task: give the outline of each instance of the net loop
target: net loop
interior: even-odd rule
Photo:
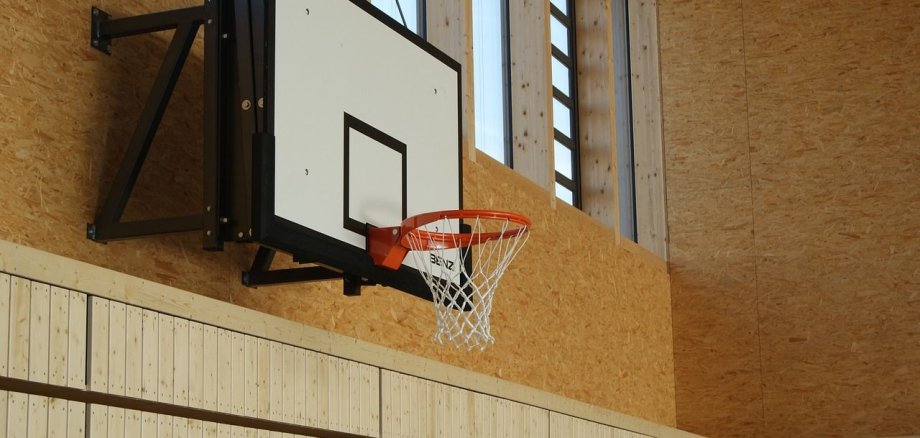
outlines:
[[[502,212],[460,210],[420,215],[422,220],[414,223],[407,219],[409,230],[403,234],[402,243],[411,250],[415,263],[432,292],[436,316],[435,340],[442,344],[450,343],[459,348],[483,350],[494,342],[489,322],[495,290],[509,265],[527,241],[530,222],[522,216]],[[459,230],[461,217],[470,229]]]

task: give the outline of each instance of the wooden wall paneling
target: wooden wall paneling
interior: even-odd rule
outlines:
[[[514,170],[553,194],[555,177],[553,155],[552,101],[550,25],[549,20],[549,0],[524,0],[509,2],[509,18],[510,32],[514,37],[510,39],[511,63],[511,100],[510,107],[511,115],[513,164]]]
[[[16,277],[12,277],[11,281],[10,302],[9,354],[8,376],[28,380],[30,337],[29,325],[30,317],[31,281]],[[19,406],[19,400],[15,406]]]
[[[546,437],[550,437],[549,424],[549,413],[547,410],[540,408],[531,406],[528,411],[529,425],[529,431],[528,436]]]
[[[245,370],[246,366],[245,359],[245,336],[236,332],[231,332],[231,361],[230,365],[232,369],[231,374],[231,413],[238,415],[243,415],[245,411],[245,396],[246,392],[245,381]]]
[[[126,395],[126,373],[127,363],[126,348],[127,326],[127,305],[113,301],[109,303],[109,328],[108,351],[108,392],[113,394],[122,395]]]
[[[146,412],[141,412],[142,431],[141,438],[158,438],[157,421],[157,414]]]
[[[204,366],[205,358],[204,327],[201,323],[194,321],[189,321],[189,406],[195,408],[202,408],[204,400],[204,387],[205,375]]]
[[[108,438],[108,412],[106,406],[102,405],[90,404],[89,408],[88,435],[91,438]]]
[[[381,370],[380,374],[381,388],[381,437],[385,438],[392,437],[396,435],[394,428],[395,418],[393,411],[395,404],[393,393],[393,373],[387,370]]]
[[[134,410],[125,410],[125,424],[124,437],[142,437],[142,415],[140,411]]]
[[[364,417],[370,415],[370,411],[363,409],[361,402],[362,370],[361,364],[351,361],[347,361],[348,385],[348,396],[347,405],[349,409],[349,418],[347,431],[354,433],[361,433]]]
[[[341,377],[341,367],[342,361],[336,357],[328,356],[326,361],[328,373],[327,376],[328,382],[327,391],[327,395],[329,426],[330,430],[342,430],[347,423],[347,411],[343,419],[342,405],[343,396],[340,389],[343,385],[340,381]]]
[[[176,318],[174,325],[174,353],[173,357],[174,362],[173,366],[174,370],[174,403],[181,406],[189,406],[189,359],[190,355],[189,350],[189,321],[182,318]],[[187,430],[187,423],[185,423],[184,430]]]
[[[10,276],[6,274],[0,273],[0,340],[4,341],[4,346],[0,347],[0,376],[8,376],[9,345],[13,342],[10,336],[10,317],[11,313],[10,308]]]
[[[656,0],[635,3],[628,7],[630,35],[630,53],[632,77],[634,156],[637,228],[639,244],[665,260],[668,258],[668,244],[662,122],[657,9],[658,5]]]
[[[158,382],[159,348],[159,336],[158,332],[159,320],[157,313],[147,309],[142,309],[142,359],[143,363],[142,374],[142,398],[148,400],[158,400],[158,391],[159,387]],[[145,428],[153,427],[155,432],[156,419],[151,420],[153,425],[152,427],[148,422],[149,419],[144,419]]]
[[[158,401],[166,403],[174,403],[175,398],[174,389],[174,337],[175,317],[165,314],[158,314],[159,325],[158,330]]]
[[[218,410],[218,366],[219,361],[218,356],[218,333],[217,328],[209,325],[203,325],[203,340],[204,344],[203,351],[203,387],[202,408],[214,411]]]
[[[158,438],[173,438],[173,417],[166,415],[157,415],[157,434]]]
[[[217,438],[232,438],[232,430],[231,426],[224,424],[217,424]]]
[[[127,437],[126,420],[126,411],[124,408],[112,407],[108,407],[107,410],[108,421],[107,426],[107,435],[112,438]]]
[[[244,360],[244,383],[245,387],[244,394],[245,399],[244,410],[244,415],[255,418],[258,417],[258,394],[259,390],[258,383],[258,339],[252,336],[246,335],[244,341],[245,345]]]
[[[270,385],[269,398],[269,419],[276,421],[282,421],[283,414],[282,410],[283,392],[283,345],[276,342],[270,342],[270,361],[271,361],[269,381]]]
[[[217,438],[218,434],[217,433],[217,424],[212,422],[204,422],[203,434],[204,438]]]
[[[28,397],[29,408],[28,406],[28,438],[46,438],[48,434],[48,398],[43,396],[29,394]]]
[[[88,316],[90,321],[90,357],[89,364],[90,390],[102,392],[108,392],[109,340],[110,323],[109,318],[109,310],[110,304],[109,300],[92,296],[89,300],[90,312]],[[96,406],[90,409],[93,416],[108,414],[104,409],[100,412]]]
[[[257,417],[263,419],[270,419],[271,400],[270,396],[271,392],[270,384],[271,380],[271,346],[270,341],[260,338],[257,341],[257,359],[258,363],[257,374],[258,389],[257,394],[258,399],[257,408]]]
[[[180,417],[173,417],[173,438],[189,438],[189,426],[188,419]]]
[[[307,416],[307,369],[306,365],[307,355],[307,350],[300,348],[295,348],[294,355],[294,379],[292,385],[294,389],[294,423],[301,425],[305,425]]]
[[[572,417],[554,412],[551,412],[549,421],[550,427],[550,438],[570,437],[575,436],[574,423],[574,418]]]
[[[427,40],[461,64],[461,77],[462,87],[461,91],[462,121],[461,135],[463,146],[463,157],[475,162],[476,152],[474,142],[475,136],[473,94],[472,44],[472,2],[468,0],[427,0],[426,4],[427,22]]]
[[[60,386],[68,386],[68,374],[69,326],[69,310],[70,306],[69,291],[56,287],[52,287],[51,292],[49,321],[50,325],[48,346],[49,350],[48,383]],[[63,404],[52,402],[58,408],[56,412],[64,412],[65,424],[66,426],[66,402],[63,408],[59,408]]]
[[[66,438],[68,430],[68,400],[57,398],[50,398],[48,402],[48,438]],[[0,417],[6,414],[0,413]],[[3,427],[0,427],[0,431],[2,431]]]
[[[367,364],[366,376],[370,383],[367,387],[370,389],[369,398],[370,410],[369,423],[368,427],[371,432],[371,436],[379,437],[382,436],[381,425],[381,381],[381,369]]]
[[[295,348],[289,345],[285,344],[282,350],[283,357],[282,361],[283,371],[282,405],[281,412],[282,421],[289,423],[295,423],[295,418],[294,400],[295,398],[295,378],[296,372],[294,368],[295,358]]]
[[[67,438],[83,438],[86,434],[86,404],[81,402],[67,401],[67,408],[68,413],[67,424]]]
[[[232,393],[233,374],[232,359],[233,355],[232,346],[232,335],[230,331],[219,328],[217,330],[217,409],[219,412],[232,413],[233,404]]]
[[[8,392],[7,403],[7,418],[6,437],[26,437],[28,434],[28,395],[14,392]]]
[[[616,235],[619,240],[619,194],[617,178],[616,112],[615,114],[612,13],[609,0],[579,1],[574,9],[575,19],[576,47],[573,51],[577,59],[578,125],[579,142],[582,210],[609,228],[617,231]]]
[[[202,421],[198,420],[189,419],[188,423],[189,425],[189,438],[204,438],[204,425]]]
[[[74,388],[86,388],[87,349],[86,344],[88,335],[87,330],[88,296],[82,293],[74,291],[69,291],[68,326],[67,379],[67,386]],[[68,436],[85,434],[84,426],[72,426],[73,420],[68,419]],[[77,411],[86,413],[84,403],[69,402],[68,411],[72,414]]]
[[[3,434],[4,436],[8,436],[7,422],[9,406],[9,392],[0,389],[0,434]]]
[[[29,350],[29,380],[44,383],[48,383],[50,324],[50,305],[51,301],[49,285],[37,282],[32,282],[31,289],[30,315],[29,322],[30,341]]]
[[[498,430],[496,398],[483,394],[477,393],[474,397],[474,411],[473,420],[475,431],[475,436],[498,436]]]

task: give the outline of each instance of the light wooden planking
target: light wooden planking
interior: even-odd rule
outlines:
[[[159,323],[158,332],[158,401],[166,403],[174,403],[175,398],[174,391],[174,329],[175,321],[172,315],[158,314]],[[170,434],[171,432],[171,422],[170,424]]]
[[[203,327],[204,343],[204,363],[203,372],[204,376],[203,393],[203,408],[209,410],[218,410],[218,332],[216,328],[211,326],[206,325]]]
[[[193,321],[189,321],[189,366],[188,399],[190,407],[197,408],[203,407],[204,393],[204,381],[205,377],[204,370],[205,353],[204,342],[204,326],[200,323]]]
[[[108,416],[107,407],[103,405],[90,404],[89,408],[88,435],[91,438],[108,438]]]
[[[9,391],[7,401],[7,421],[6,436],[11,437],[26,437],[28,433],[28,417],[29,395]]]
[[[165,415],[157,415],[157,434],[158,438],[173,438],[173,417]]]
[[[48,379],[49,353],[50,327],[50,285],[32,281],[29,324],[30,341],[29,348],[29,380],[43,383],[47,383]]]
[[[158,400],[158,366],[159,362],[158,353],[158,329],[159,321],[157,313],[147,309],[142,309],[142,338],[141,342],[142,350],[142,398],[148,400]],[[145,433],[150,433],[145,430]]]
[[[515,170],[548,191],[553,194],[555,177],[552,146],[553,142],[551,60],[549,12],[549,0],[522,0],[509,2],[509,18],[510,32],[514,37],[509,40],[511,55],[511,119],[513,164]]]
[[[7,428],[7,422],[9,406],[9,392],[0,389],[0,435],[7,436],[8,431]]]
[[[69,296],[67,374],[67,386],[74,388],[86,388],[87,346],[87,324],[88,298],[85,294],[70,290]],[[72,426],[72,421],[68,421],[68,427],[69,435],[85,433],[84,426]],[[81,404],[70,404],[68,410],[72,413],[78,408],[85,413],[85,406]]]
[[[108,358],[109,362],[108,369],[108,390],[110,394],[126,395],[126,373],[127,363],[126,348],[127,326],[127,306],[122,303],[113,301],[109,303],[109,325]],[[119,413],[123,418],[124,412]]]
[[[296,372],[294,368],[295,360],[295,348],[285,344],[282,351],[282,365],[283,369],[282,374],[282,382],[283,380],[281,403],[282,401],[281,412],[281,420],[287,423],[294,423],[294,419],[295,415],[294,411],[295,387],[295,378]]]
[[[49,347],[48,383],[60,386],[68,386],[68,354],[70,333],[69,328],[69,312],[70,304],[69,291],[61,288],[51,287]],[[62,411],[66,413],[66,406]]]
[[[232,431],[231,426],[224,424],[218,424],[217,427],[217,437],[220,438],[231,438],[232,436]]]
[[[68,401],[67,404],[68,415],[67,422],[67,438],[83,438],[86,434],[86,404],[80,402]]]
[[[132,410],[125,410],[125,437],[142,437],[142,414],[140,411]]]
[[[271,378],[271,342],[261,338],[257,340],[257,396],[258,400],[257,405],[257,417],[263,419],[269,419],[271,415],[271,390],[270,386]]]
[[[245,336],[239,333],[233,332],[231,335],[231,380],[231,412],[237,415],[243,415],[245,411],[245,397],[246,391],[245,382]]]
[[[609,228],[617,231],[616,235],[619,240],[619,209],[617,175],[616,119],[614,93],[613,36],[610,0],[579,1],[574,9],[575,21],[576,62],[578,110],[578,125],[582,210]]]
[[[628,7],[630,36],[630,61],[632,76],[634,159],[638,243],[663,259],[668,259],[668,243],[662,123],[658,28],[657,15],[658,6],[656,0],[647,0]]]
[[[276,342],[270,342],[270,375],[269,380],[270,384],[269,391],[269,401],[270,408],[269,415],[269,419],[276,421],[281,421],[282,417],[283,383],[283,345]]]
[[[142,398],[143,394],[143,343],[143,310],[136,306],[126,306],[125,337],[125,395],[137,398]],[[140,422],[139,416],[137,421]]]
[[[126,428],[126,411],[124,408],[112,407],[108,407],[107,410],[108,419],[107,430],[108,436],[114,438],[123,437],[127,437]]]
[[[189,438],[204,438],[204,423],[200,420],[189,419],[188,422],[189,434]]]
[[[11,281],[10,300],[9,354],[8,376],[16,378],[28,379],[30,336],[29,326],[30,318],[31,281],[16,277],[12,277]]]
[[[190,432],[188,419],[179,417],[173,417],[173,438],[189,438]]]
[[[463,157],[475,162],[476,150],[474,144],[475,135],[473,99],[472,38],[472,2],[468,1],[446,0],[427,0],[425,10],[427,14],[427,40],[461,64],[461,81],[463,85],[461,100],[462,110],[462,128]]]
[[[109,300],[91,296],[89,300],[90,308],[89,318],[90,322],[90,358],[89,362],[90,390],[102,392],[108,392],[109,338],[109,304]],[[95,416],[95,411],[91,411]]]
[[[28,395],[28,438],[45,438],[48,434],[48,398],[43,396],[33,395]]]
[[[158,425],[157,414],[146,412],[141,413],[142,432],[141,436],[144,438],[158,438]]]
[[[223,329],[217,329],[217,411],[231,414],[233,401],[232,398],[232,339],[231,332]]]
[[[48,438],[64,438],[67,436],[68,428],[68,400],[57,398],[50,398],[48,401]]]
[[[217,433],[217,424],[212,422],[204,422],[203,433],[204,438],[217,438],[218,434]]]
[[[174,403],[181,406],[189,406],[189,321],[181,318],[175,318],[174,329],[174,361],[173,365],[174,389]]]
[[[8,376],[9,345],[13,339],[10,336],[10,286],[11,280],[9,275],[0,273],[0,340],[3,340],[4,345],[0,346],[0,376]],[[4,395],[4,400],[7,398]],[[3,414],[5,417],[5,410]]]
[[[307,416],[307,368],[306,364],[307,358],[307,351],[303,349],[295,348],[294,367],[294,379],[293,383],[294,391],[294,423],[301,425],[305,425]]]

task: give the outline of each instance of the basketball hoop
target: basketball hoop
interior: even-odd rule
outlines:
[[[432,292],[437,321],[434,339],[443,345],[448,341],[458,347],[484,349],[495,341],[490,332],[489,318],[495,289],[508,266],[526,242],[530,225],[529,218],[513,213],[483,210],[449,210],[422,214],[408,218],[398,227],[370,229],[368,249],[376,265],[398,270],[407,254],[411,251],[414,263]]]

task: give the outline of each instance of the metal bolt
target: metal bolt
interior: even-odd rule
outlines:
[[[92,13],[94,16],[98,16],[99,12],[99,10],[94,8],[92,12]]]
[[[438,94],[438,89],[435,88],[434,90],[434,94]]]
[[[226,39],[230,36],[226,33],[222,34],[222,39]]]
[[[248,111],[251,107],[252,105],[250,100],[246,99],[247,100],[243,100],[241,104],[242,109]]]
[[[238,238],[242,238],[243,237],[243,233],[241,232],[238,233]]]
[[[257,106],[260,108],[264,108],[264,98],[260,97],[257,102]]]
[[[228,218],[225,217],[221,217],[220,219],[220,223],[224,224],[228,223]]]
[[[309,176],[309,169],[305,169],[305,175],[308,176]]]
[[[211,230],[207,230],[206,233],[207,236],[211,236],[212,233]]]
[[[213,20],[212,19],[208,19],[207,22],[207,24],[212,24]]]
[[[392,233],[394,236],[398,234],[398,229],[396,228],[395,227],[392,231]]]
[[[93,41],[92,39],[92,44],[93,46],[97,46],[99,45],[99,41],[94,39]]]
[[[248,235],[251,237],[253,233],[252,234],[252,230],[251,227],[248,231]]]
[[[211,211],[211,206],[209,205],[210,206],[206,206],[206,211],[209,212]]]

